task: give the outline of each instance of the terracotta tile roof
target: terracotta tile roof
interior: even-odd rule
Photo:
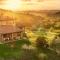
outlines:
[[[2,25],[4,26],[0,26],[0,33],[2,34],[9,33],[18,32],[22,31],[22,30],[14,26],[10,25]]]

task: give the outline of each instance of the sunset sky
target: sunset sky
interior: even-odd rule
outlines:
[[[27,10],[60,10],[60,0],[0,0],[0,8],[5,9],[16,11]]]

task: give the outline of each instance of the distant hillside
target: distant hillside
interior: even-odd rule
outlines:
[[[42,24],[43,25],[47,25],[52,23],[52,21],[55,22],[53,21],[57,21],[59,20],[56,20],[55,16],[59,16],[60,16],[59,10],[48,10],[50,11],[46,10],[34,11],[23,11],[15,12],[7,10],[0,9],[0,20],[15,20],[18,25],[32,26],[41,25]],[[54,18],[51,18],[52,17]],[[60,17],[59,17],[59,18],[60,18]],[[59,21],[59,22],[60,22],[60,21]]]

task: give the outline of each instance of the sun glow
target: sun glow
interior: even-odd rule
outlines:
[[[19,0],[6,0],[4,3],[4,8],[10,10],[16,10],[22,5],[20,3],[22,2]]]
[[[60,6],[60,0],[48,0],[44,1],[46,0],[39,2],[36,0],[1,0],[0,3],[0,8],[10,10],[17,11],[21,11],[25,10],[23,11],[27,10],[25,11],[30,10],[60,10],[59,4]],[[37,1],[37,2],[36,3],[36,1]]]

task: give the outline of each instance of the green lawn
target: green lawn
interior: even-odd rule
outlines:
[[[28,46],[32,44],[27,40],[17,40],[19,41],[15,41],[10,43],[0,44],[0,60],[60,60],[60,55],[56,55],[58,54],[56,52],[46,48],[42,47],[40,47],[40,49],[35,48],[37,49],[22,49],[22,45],[26,44]]]

